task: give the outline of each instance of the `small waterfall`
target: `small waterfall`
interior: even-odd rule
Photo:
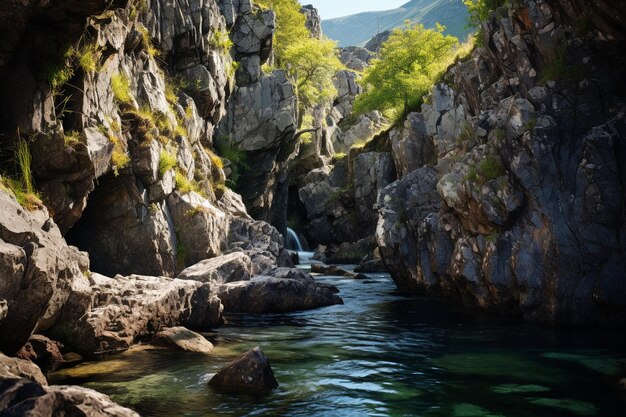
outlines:
[[[298,237],[298,236],[293,229],[289,228],[287,230],[288,234],[287,245],[289,249],[296,250],[301,253],[303,250],[301,243]]]

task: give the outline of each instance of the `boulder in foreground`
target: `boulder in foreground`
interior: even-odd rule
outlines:
[[[108,396],[86,388],[75,386],[51,386],[47,387],[35,382],[20,378],[0,376],[0,404],[3,408],[1,416],[14,417],[22,416],[43,417],[68,416],[111,417],[140,417],[136,412],[113,403]]]
[[[264,393],[278,387],[278,383],[272,370],[269,360],[258,346],[228,364],[223,368],[209,381],[209,385],[218,388],[233,391],[249,393]]]

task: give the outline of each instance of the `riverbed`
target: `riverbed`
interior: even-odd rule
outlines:
[[[50,384],[79,384],[108,394],[116,402],[134,409],[144,416],[203,416],[453,416],[462,417],[507,416],[622,416],[626,405],[620,398],[617,387],[620,377],[626,377],[626,337],[611,331],[552,329],[528,325],[491,315],[460,310],[426,298],[408,298],[397,294],[389,274],[368,274],[368,280],[318,276],[318,280],[337,285],[345,304],[305,312],[259,316],[231,315],[224,326],[205,336],[216,345],[212,355],[189,354],[142,346],[127,352],[49,374]],[[241,353],[258,345],[268,354],[280,387],[270,394],[262,396],[233,395],[214,391],[206,384],[218,369]]]

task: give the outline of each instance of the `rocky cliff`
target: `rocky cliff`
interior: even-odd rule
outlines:
[[[624,4],[608,1],[591,11],[584,1],[526,0],[497,10],[483,26],[483,47],[476,49],[469,58],[452,66],[436,86],[420,113],[411,113],[403,125],[390,131],[392,152],[399,179],[385,188],[378,197],[379,218],[376,236],[383,258],[399,288],[406,292],[424,292],[459,300],[465,305],[520,315],[528,320],[556,324],[622,323],[626,312],[626,175],[626,111],[623,81]]]
[[[294,88],[281,70],[265,75],[260,66],[271,57],[275,13],[258,9],[248,0],[201,0],[178,3],[155,1],[89,1],[77,6],[60,1],[38,2],[13,2],[0,9],[1,36],[0,73],[4,78],[0,85],[0,163],[0,350],[9,355],[18,352],[34,332],[46,334],[74,352],[89,356],[125,350],[137,342],[149,340],[163,327],[179,325],[203,331],[220,325],[224,310],[246,312],[298,310],[341,302],[333,287],[316,284],[308,274],[296,272],[278,231],[263,220],[253,220],[248,211],[262,219],[286,209],[286,162],[294,150],[296,119]],[[242,197],[229,188],[239,162]],[[245,164],[235,158],[237,151],[245,154]]]

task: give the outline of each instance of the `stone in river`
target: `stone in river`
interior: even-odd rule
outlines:
[[[213,349],[213,345],[201,335],[185,328],[181,326],[176,327],[164,328],[156,335],[153,341],[155,345],[167,347],[190,352],[205,353],[210,353]]]
[[[228,364],[223,368],[209,381],[209,385],[217,388],[239,392],[252,393],[261,393],[268,392],[278,387],[278,383],[271,368],[270,361],[258,346]]]

